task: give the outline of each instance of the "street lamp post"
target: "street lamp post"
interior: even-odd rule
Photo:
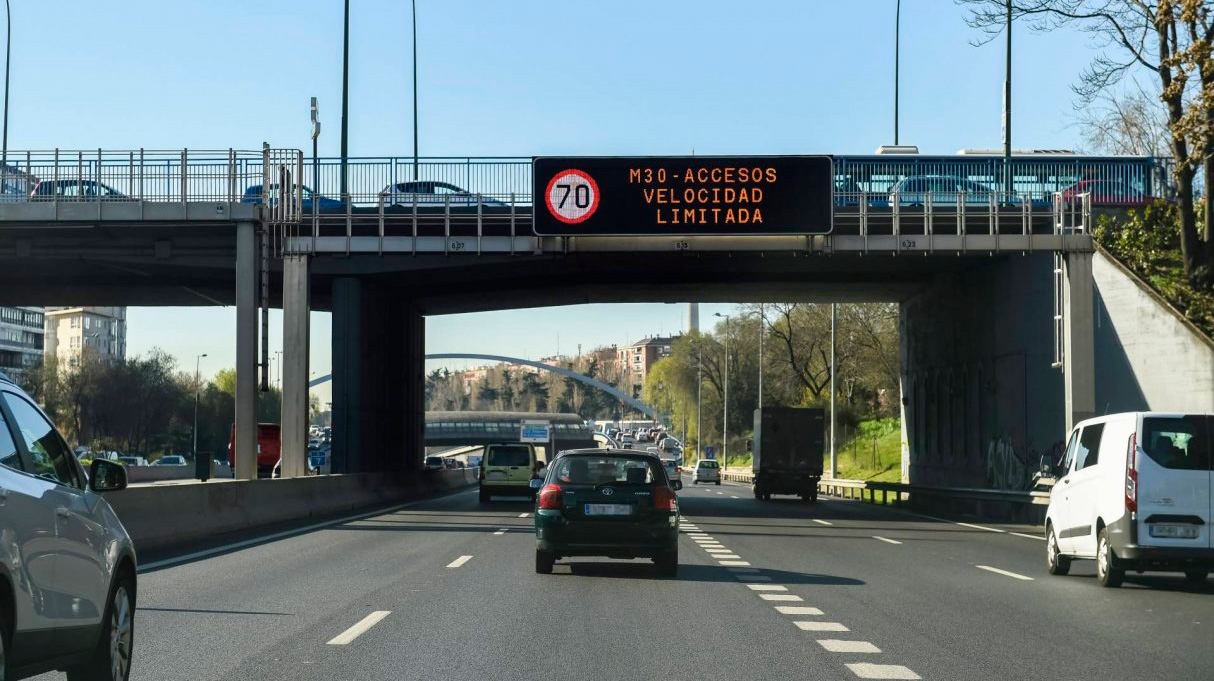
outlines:
[[[4,100],[3,124],[2,143],[2,160],[0,163],[3,167],[3,171],[7,174],[7,140],[9,93],[9,82],[11,47],[11,15],[10,0],[5,0],[6,8],[6,46],[5,69]]]
[[[894,83],[895,87],[894,100],[894,144],[896,147],[899,143],[899,78],[900,36],[900,0],[896,0],[895,31],[895,64]]]
[[[341,173],[340,182],[341,199],[344,203],[349,201],[347,181],[348,133],[349,51],[349,24],[350,4],[349,0],[345,0],[344,7],[342,80],[342,103],[340,141],[340,169]]]
[[[696,430],[697,434],[696,457],[698,461],[701,457],[701,449],[703,433],[701,417],[702,397],[702,337],[697,339],[697,348],[698,352],[697,367],[697,409]]]
[[[724,374],[723,418],[722,447],[722,461],[727,468],[728,466],[728,453],[727,446],[728,438],[727,434],[728,420],[729,364],[729,323],[731,315],[720,313],[715,313],[715,316],[725,318],[725,340],[724,347],[725,351]]]
[[[417,76],[417,43],[416,0],[412,1],[412,29],[413,105],[413,179],[418,181],[418,156],[419,152],[418,139],[418,119]]]
[[[764,363],[764,347],[765,323],[764,304],[760,302],[759,309],[759,319],[760,323],[759,330],[759,355],[758,378],[758,408],[762,410],[763,402],[763,385]]]
[[[197,441],[197,434],[198,412],[199,405],[200,379],[199,375],[200,359],[208,356],[205,352],[196,356],[195,387],[194,413],[193,417],[192,438],[192,453],[194,461],[197,462],[198,458]]]

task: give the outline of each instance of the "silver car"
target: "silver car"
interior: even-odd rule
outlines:
[[[22,390],[0,373],[0,679],[20,679],[54,670],[65,670],[72,681],[126,681],[130,675],[136,595],[136,558],[132,540],[101,493],[126,488],[126,468],[117,461],[95,458],[87,474],[48,418]]]
[[[693,484],[697,484],[703,482],[707,483],[711,482],[717,485],[721,485],[721,480],[719,464],[716,460],[706,459],[701,459],[697,463],[694,469],[693,478]]]

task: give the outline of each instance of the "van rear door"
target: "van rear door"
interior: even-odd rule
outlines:
[[[531,445],[522,443],[494,444],[487,447],[484,462],[484,481],[491,485],[507,485],[527,488],[532,475],[532,467],[534,463],[534,450]]]
[[[1213,546],[1210,525],[1214,508],[1214,474],[1211,468],[1211,436],[1214,432],[1214,415],[1177,415],[1173,416],[1144,416],[1139,443],[1138,470],[1138,543],[1143,546],[1209,548]]]

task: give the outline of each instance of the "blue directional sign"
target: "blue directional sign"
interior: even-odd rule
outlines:
[[[520,442],[529,443],[547,443],[550,438],[550,430],[551,426],[548,421],[524,420],[520,426]]]
[[[706,459],[715,459],[715,451],[713,446],[704,446],[704,455]]]

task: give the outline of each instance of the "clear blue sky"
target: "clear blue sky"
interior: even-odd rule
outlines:
[[[894,0],[612,0],[418,0],[421,155],[867,153],[892,139]],[[342,3],[338,0],[131,0],[111,3],[14,1],[9,149],[245,148],[309,146],[308,97],[320,97],[322,155],[337,155],[339,147]],[[901,140],[933,154],[1000,146],[1003,42],[974,48],[960,8],[947,0],[903,0]],[[537,357],[562,352],[681,330],[682,306],[636,305],[621,315],[598,306],[430,318],[427,350],[489,352]],[[406,0],[353,0],[351,16],[350,152],[353,156],[411,154],[410,24]],[[1072,32],[1036,35],[1022,28],[1015,33],[1013,141],[1018,148],[1075,148],[1078,143],[1070,84],[1094,54],[1085,36]],[[135,354],[160,346],[192,370],[194,354],[206,352],[205,375],[234,363],[234,315],[231,309],[131,309],[127,347]],[[328,315],[316,315],[312,368],[326,374],[329,366]],[[279,347],[278,315],[271,346]]]

